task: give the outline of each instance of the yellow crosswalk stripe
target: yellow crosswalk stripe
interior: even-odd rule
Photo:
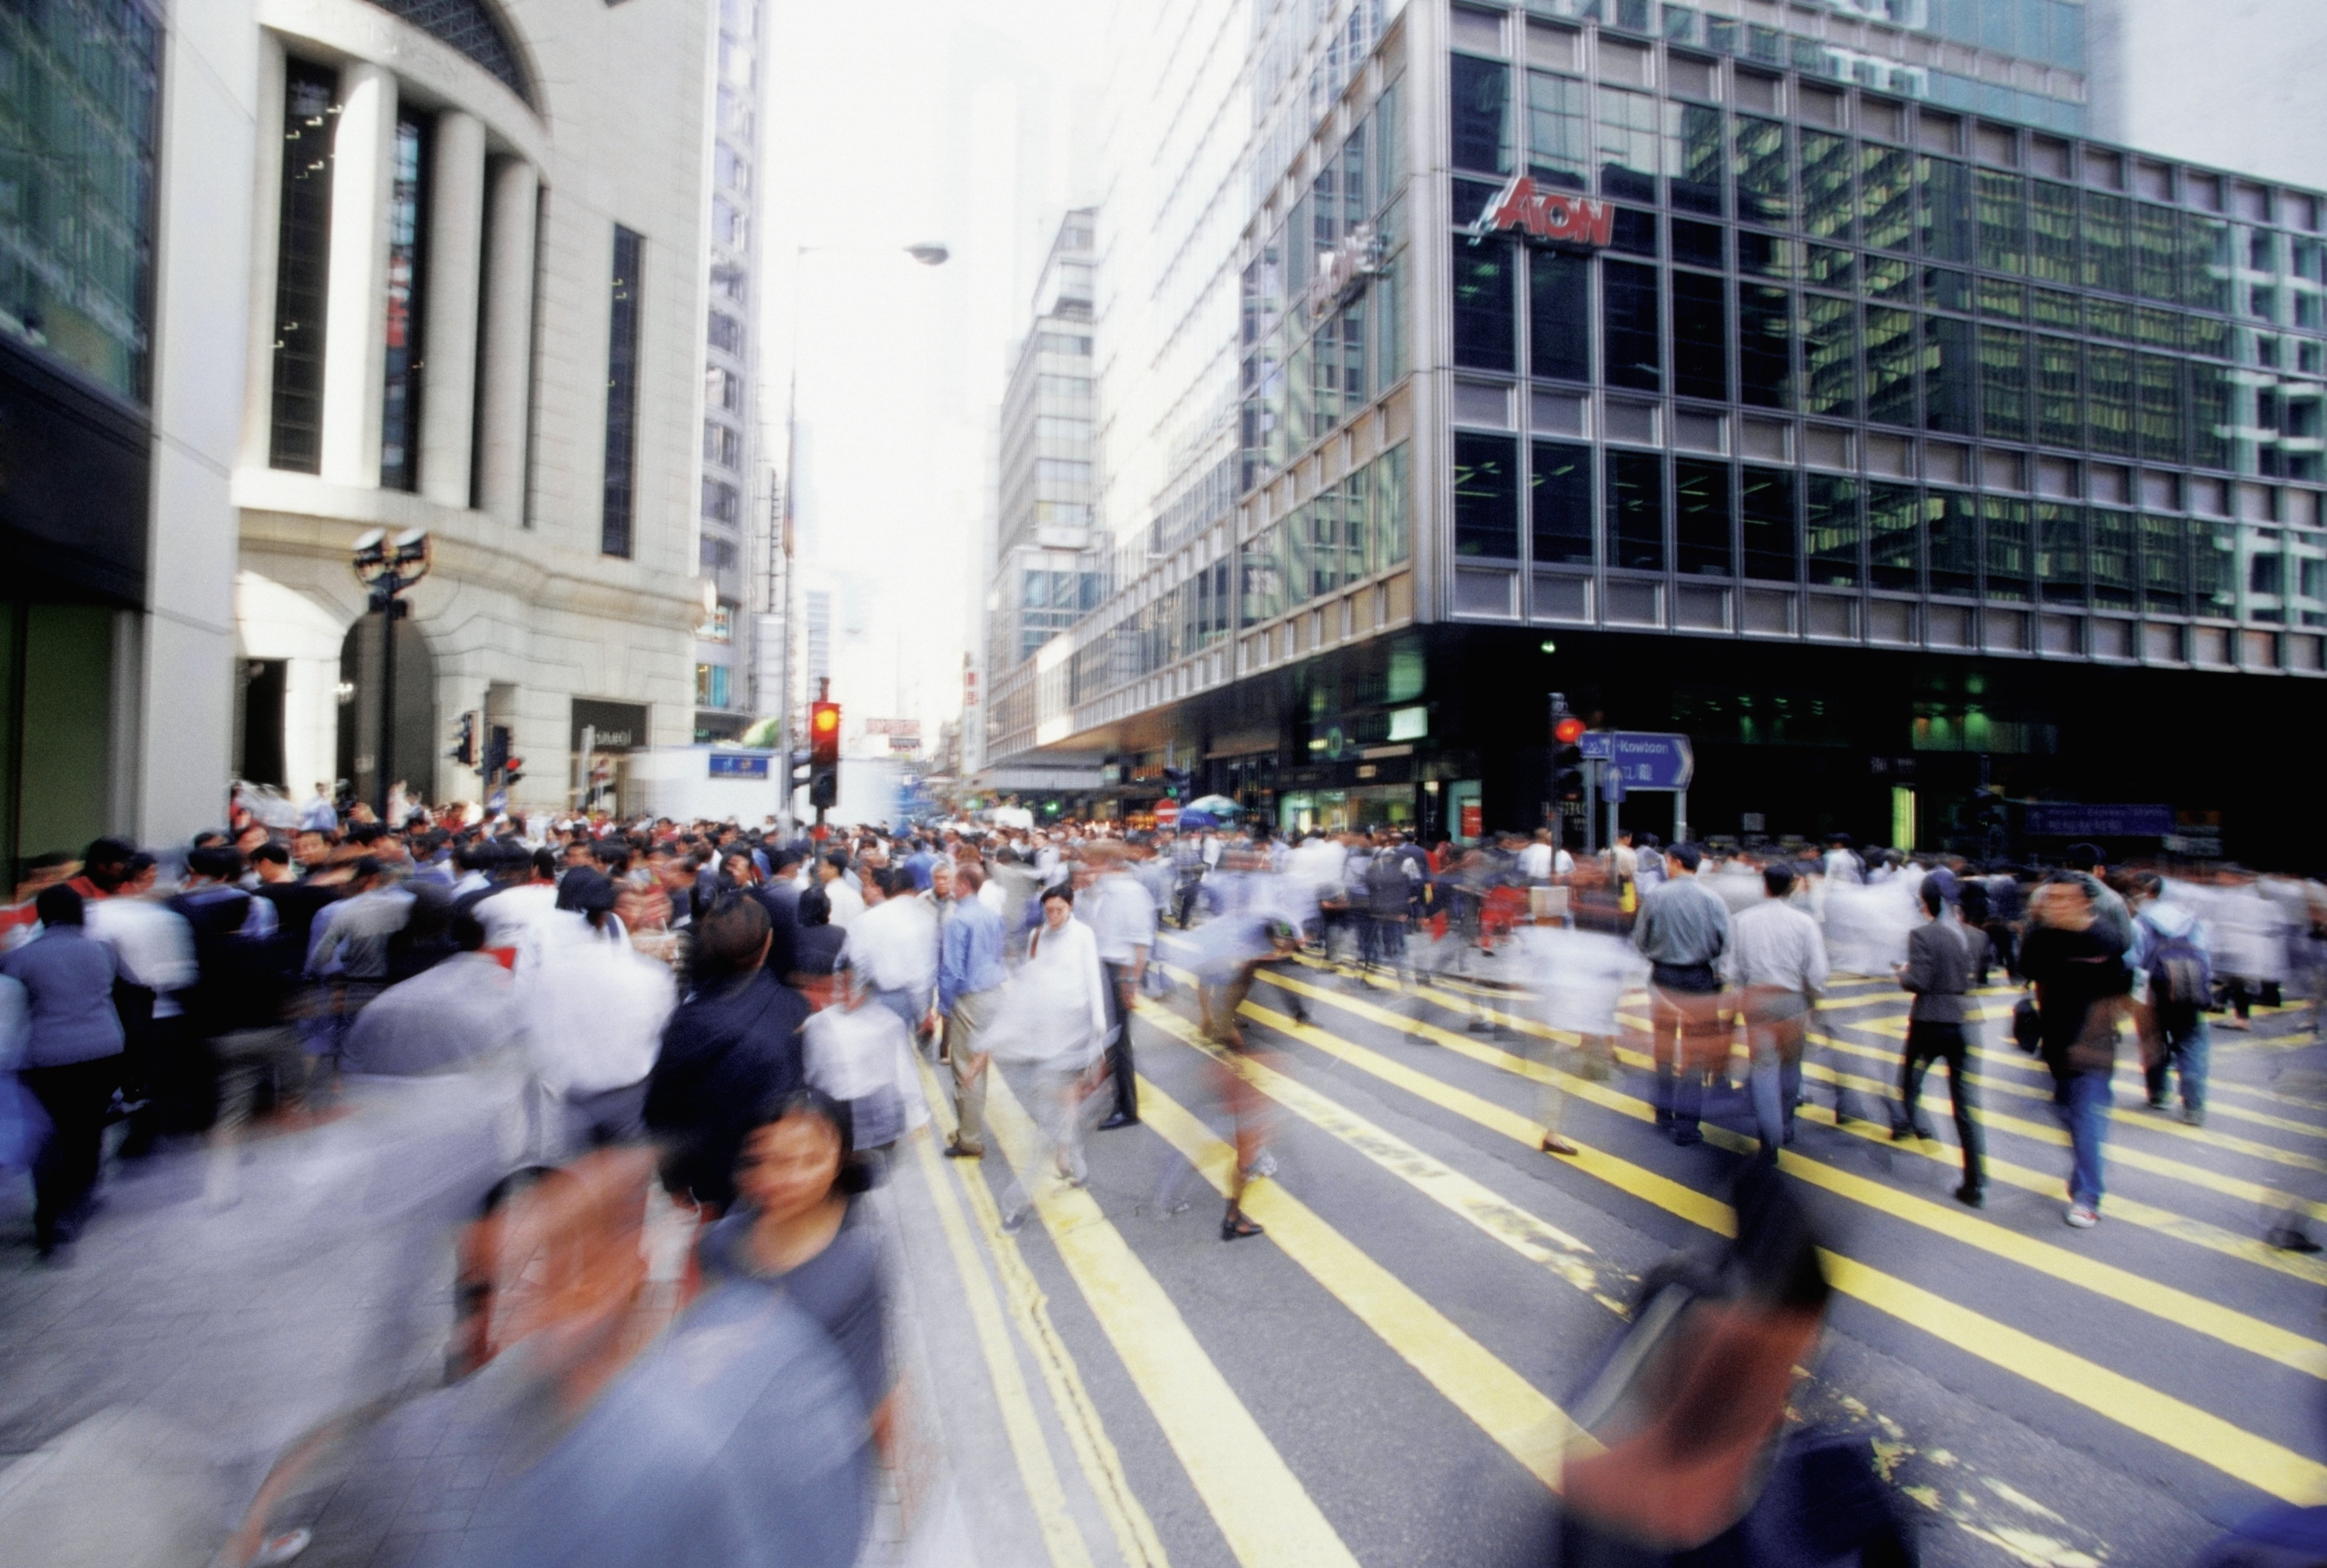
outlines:
[[[1562,1453],[1584,1435],[1556,1405],[1273,1181],[1248,1187],[1243,1206],[1277,1246],[1447,1399],[1547,1488],[1558,1489]],[[1145,1078],[1141,1080],[1141,1119],[1182,1154],[1224,1197],[1230,1190],[1236,1151]]]
[[[2308,1503],[2327,1495],[2327,1466],[2090,1361],[1859,1263],[1828,1253],[1829,1276],[1841,1292],[2148,1437],[2291,1502]],[[1734,1235],[1734,1218],[1726,1205],[1586,1145],[1582,1160],[1562,1162],[1720,1234]],[[1390,1082],[1436,1081],[1344,1039],[1247,1003],[1256,1019]],[[1277,984],[1400,1030],[1423,1033],[1465,1054],[1480,1049],[1455,1034],[1289,978],[1270,975]],[[1445,1093],[1422,1096],[1465,1116],[1471,1106],[1488,1107],[1488,1113],[1470,1119],[1532,1146],[1541,1137],[1539,1126],[1474,1096],[1438,1084]],[[1626,1097],[1572,1078],[1561,1085],[1582,1098]],[[1687,1198],[1665,1201],[1675,1191]]]
[[[919,1162],[962,1284],[962,1295],[987,1367],[1002,1417],[1002,1425],[1054,1568],[1088,1568],[1094,1562],[1068,1507],[1066,1496],[1027,1388],[995,1292],[982,1265],[943,1162],[929,1137],[918,1137]]]
[[[962,1188],[1006,1294],[1019,1336],[1043,1377],[1051,1405],[1098,1507],[1114,1535],[1124,1568],[1165,1568],[1168,1558],[1150,1519],[1139,1502],[1072,1354],[1051,1319],[1046,1297],[1025,1262],[1015,1237],[1004,1229],[993,1197],[983,1180],[965,1170],[959,1173]],[[938,1117],[936,1132],[953,1133],[950,1104],[926,1062],[920,1066],[925,1092]]]
[[[1252,1056],[1235,1056],[1203,1040],[1195,1025],[1167,1007],[1143,1004],[1137,1017],[1239,1074],[1267,1096],[1518,1254],[1541,1265],[1620,1315],[1630,1310],[1590,1260],[1592,1250],[1586,1244],[1329,1098]]]
[[[1249,1568],[1296,1563],[1324,1568],[1355,1568],[1357,1561],[1198,1341],[1173,1302],[1086,1190],[1066,1187],[1044,1176],[1050,1163],[1043,1139],[998,1071],[988,1088],[989,1126],[1029,1191],[1053,1244],[1234,1554]]]

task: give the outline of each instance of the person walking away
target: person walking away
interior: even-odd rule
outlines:
[[[1640,955],[1612,929],[1528,925],[1517,933],[1519,973],[1532,978],[1547,1031],[1529,1031],[1525,1038],[1529,1056],[1538,1068],[1538,1115],[1545,1128],[1537,1145],[1546,1153],[1573,1157],[1582,1151],[1561,1132],[1566,1098],[1554,1076],[1560,1069],[1562,1052],[1572,1052],[1576,1075],[1594,1083],[1612,1077],[1615,1060],[1619,1003],[1642,966]],[[1587,874],[1597,876],[1599,868],[1593,863]],[[1560,1037],[1573,1037],[1572,1050]]]
[[[2230,1015],[2221,1022],[2226,1030],[2250,1031],[2250,1008],[2258,1001],[2267,1006],[2279,992],[2285,969],[2285,922],[2280,910],[2260,894],[2251,874],[2230,872],[2211,905],[2210,925],[2214,945],[2215,968],[2224,982]]]
[[[1676,845],[1668,857],[1669,876],[1640,909],[1633,926],[1633,945],[1650,963],[1652,1049],[1656,1076],[1655,1107],[1657,1126],[1669,1131],[1675,1143],[1686,1146],[1703,1142],[1699,1124],[1704,1090],[1710,1075],[1725,1062],[1729,1040],[1719,1013],[1720,975],[1716,966],[1729,948],[1732,933],[1727,909],[1695,875],[1702,856],[1695,845]]]
[[[1253,1054],[1239,1022],[1239,1013],[1261,965],[1284,958],[1298,949],[1302,936],[1294,925],[1250,904],[1218,922],[1220,927],[1235,929],[1229,938],[1215,938],[1199,971],[1206,1035],[1219,1047],[1237,1059]],[[1262,1234],[1264,1228],[1243,1213],[1248,1184],[1276,1169],[1266,1148],[1266,1101],[1232,1059],[1219,1062],[1220,1090],[1232,1118],[1235,1165],[1220,1230],[1221,1240],[1231,1241]]]
[[[1976,969],[1982,966],[1987,939],[1984,932],[1949,918],[1945,885],[1935,875],[1922,882],[1918,894],[1927,919],[1909,934],[1907,961],[1898,970],[1902,986],[1913,995],[1900,1071],[1900,1100],[1892,1123],[1894,1141],[1931,1135],[1919,1111],[1924,1073],[1934,1059],[1947,1062],[1954,1120],[1963,1160],[1963,1180],[1954,1196],[1975,1209],[1985,1206],[1984,1144],[1975,1087],[1967,1071],[1977,1024],[1967,1018],[1964,1000]]]
[[[1147,957],[1156,941],[1157,923],[1153,899],[1127,870],[1120,845],[1103,843],[1090,848],[1099,873],[1091,889],[1091,906],[1085,917],[1091,928],[1106,981],[1107,1053],[1114,1098],[1113,1112],[1099,1124],[1098,1131],[1117,1129],[1138,1123],[1137,1085],[1129,1018],[1135,1005]]]
[[[2210,1048],[2207,1010],[2211,1004],[2213,986],[2207,928],[2191,909],[2167,899],[2162,877],[2146,872],[2133,881],[2138,964],[2135,987],[2140,995],[2145,1076],[2149,1108],[2165,1110],[2169,1076],[2179,1074],[2183,1121],[2192,1125],[2203,1125]]]
[[[388,984],[389,943],[409,919],[414,896],[388,881],[379,860],[367,854],[357,861],[344,897],[322,917],[308,958],[308,975],[323,985],[328,1029],[309,1046],[327,1064],[336,1063],[346,1034],[361,1009]],[[512,890],[480,902],[475,913],[488,931],[488,948],[500,957],[500,943],[517,941],[522,924],[504,919],[497,931],[494,910],[523,890]],[[555,897],[555,886],[542,886],[546,907]],[[514,963],[514,947],[503,962]]]
[[[1984,868],[1968,866],[1958,883],[1957,901],[1962,922],[1967,932],[1976,931],[1986,937],[1991,919],[1989,887]],[[1992,964],[1998,956],[1991,939],[1978,952],[1972,982],[1977,988],[1989,985]]]
[[[1824,858],[1823,875],[1831,882],[1856,885],[1863,884],[1864,878],[1864,864],[1854,849],[1851,835],[1838,833],[1831,837],[1829,848]]]
[[[34,901],[42,929],[36,938],[0,957],[0,974],[17,980],[26,990],[27,1039],[18,1079],[39,1101],[52,1127],[33,1165],[35,1236],[40,1257],[51,1259],[78,1236],[99,1173],[104,1120],[121,1072],[124,1036],[112,995],[118,969],[111,950],[85,933],[85,901],[67,884],[43,888]]]
[[[1411,867],[1386,841],[1377,845],[1365,865],[1365,893],[1372,957],[1388,969],[1394,985],[1409,975],[1407,931],[1419,880]]]
[[[799,1031],[810,1013],[806,999],[763,966],[771,933],[764,907],[747,897],[731,897],[715,903],[696,924],[695,985],[672,1014],[649,1080],[643,1116],[650,1134],[663,1145],[662,1178],[666,1190],[717,1213],[734,1200],[735,1162],[753,1114],[770,1097],[789,1094],[805,1083]]]
[[[2097,916],[2094,901],[2080,882],[2072,877],[2041,884],[2031,904],[2033,923],[2022,946],[2021,970],[2036,987],[2042,1055],[2055,1079],[2054,1105],[2071,1139],[2072,1164],[2066,1223],[2079,1229],[2098,1225],[2104,1190],[2103,1152],[2109,1113],[2118,1016],[2132,985],[2125,950]]]
[[[531,926],[513,972],[515,995],[526,1032],[526,1054],[537,1089],[536,1158],[547,1162],[644,1135],[643,1112],[649,1078],[677,1000],[668,966],[632,948],[612,913],[618,892],[610,878],[591,866],[569,870],[558,890],[558,908]]]
[[[1734,916],[1731,944],[1723,959],[1725,976],[1738,990],[1737,1013],[1743,1024],[1750,1058],[1749,1087],[1763,1161],[1775,1162],[1780,1146],[1792,1143],[1808,1020],[1828,979],[1828,963],[1821,930],[1810,914],[1789,901],[1796,879],[1792,865],[1776,861],[1762,871],[1763,898]]]
[[[909,1035],[918,1035],[928,1013],[937,976],[938,932],[930,907],[913,894],[911,875],[903,867],[866,872],[868,907],[847,929],[842,960],[850,968],[858,987],[868,992],[874,1001],[894,1014]]]
[[[939,931],[939,1006],[944,1020],[946,1054],[953,1081],[957,1127],[944,1152],[954,1158],[983,1159],[985,1152],[984,1108],[990,1060],[983,1041],[1006,975],[1004,965],[1005,935],[1001,915],[981,897],[986,879],[980,867],[964,862],[953,873],[955,891]]]
[[[1083,1104],[1096,1088],[1091,1069],[1102,1059],[1107,1031],[1106,979],[1091,928],[1073,918],[1075,896],[1070,885],[1045,888],[1041,907],[1042,922],[1029,939],[1029,960],[1009,982],[989,1036],[992,1055],[997,1062],[1023,1061],[1037,1066],[1042,1081],[1056,1170],[1063,1181],[1079,1186],[1087,1178],[1079,1136]],[[1023,1178],[1005,1195],[1005,1228],[1022,1226],[1030,1201]]]
[[[152,854],[134,855],[118,895],[85,907],[85,931],[112,950],[117,966],[114,1001],[124,1031],[121,1094],[129,1128],[117,1152],[126,1160],[150,1153],[161,1134],[186,1130],[192,1125],[183,1109],[188,1070],[182,995],[200,977],[192,931],[183,917],[153,896],[157,867]]]

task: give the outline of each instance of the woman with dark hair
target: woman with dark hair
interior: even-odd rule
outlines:
[[[863,1397],[872,1439],[888,1457],[892,1405],[886,1341],[886,1293],[879,1237],[853,1200],[869,1186],[867,1168],[855,1158],[849,1108],[818,1089],[806,1087],[772,1098],[744,1137],[735,1170],[736,1207],[705,1234],[698,1253],[706,1287],[723,1283],[778,1292],[813,1318],[834,1340]]]
[[[823,888],[810,885],[799,893],[796,908],[797,924],[790,983],[808,998],[812,1008],[821,1011],[832,999],[833,977],[847,934],[843,928],[831,922],[831,903]]]

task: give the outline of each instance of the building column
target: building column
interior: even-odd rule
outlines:
[[[253,237],[245,403],[238,465],[260,470],[268,466],[272,439],[274,345],[276,334],[276,310],[286,80],[286,57],[277,36],[262,31],[257,43],[257,165],[254,185]]]
[[[491,182],[491,243],[485,270],[485,308],[480,493],[482,509],[507,525],[521,526],[525,519],[528,438],[530,406],[537,176],[531,164],[512,157],[495,171]]]
[[[470,505],[485,179],[485,140],[481,122],[468,114],[448,109],[437,117],[434,159],[425,308],[425,385],[420,453],[421,490],[426,499],[441,506],[463,509]]]
[[[321,453],[321,477],[336,484],[378,487],[381,455],[385,354],[388,229],[397,92],[392,73],[369,62],[350,61],[341,70],[340,122],[334,140]]]

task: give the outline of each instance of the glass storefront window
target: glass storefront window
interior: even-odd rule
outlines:
[[[1792,471],[1749,467],[1743,468],[1741,490],[1744,575],[1751,579],[1791,583],[1799,574],[1799,549],[1795,509],[1796,480]]]
[[[1663,521],[1663,463],[1659,454],[1612,451],[1606,453],[1609,565],[1628,570],[1663,571],[1666,565]]]
[[[1594,557],[1594,535],[1592,489],[1592,450],[1588,446],[1536,440],[1532,449],[1530,506],[1533,557],[1537,564],[1591,565]]]
[[[1734,576],[1730,497],[1730,471],[1726,463],[1684,458],[1674,461],[1675,528],[1678,571],[1684,575]]]
[[[1519,481],[1517,442],[1513,438],[1459,431],[1454,436],[1453,509],[1455,553],[1462,555],[1513,560],[1519,557]]]
[[[1862,580],[1863,530],[1859,515],[1857,481],[1852,478],[1814,473],[1807,476],[1805,536],[1808,556],[1808,580],[1813,585],[1856,587]]]

